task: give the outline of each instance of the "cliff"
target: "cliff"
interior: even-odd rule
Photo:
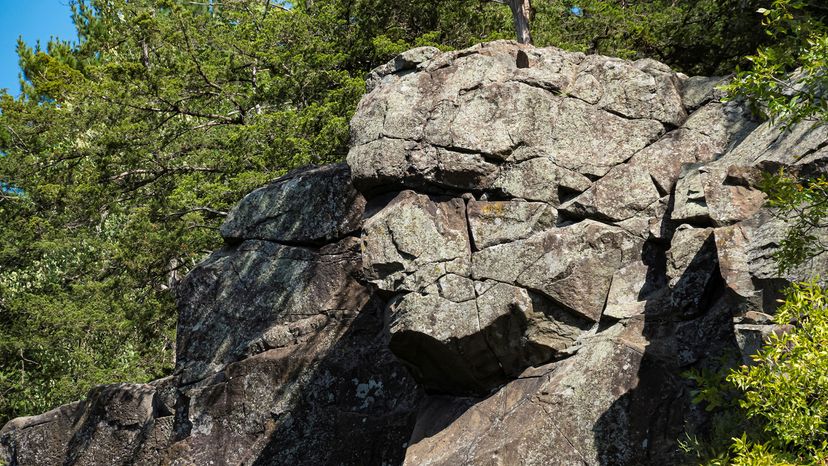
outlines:
[[[721,102],[714,78],[688,78],[655,61],[617,59],[497,42],[445,54],[427,47],[407,52],[370,74],[369,89],[352,121],[352,146],[346,164],[298,170],[249,194],[230,214],[221,231],[227,243],[192,271],[177,291],[179,310],[176,373],[149,384],[121,384],[95,388],[86,399],[35,417],[14,419],[0,431],[0,458],[13,465],[164,464],[295,464],[412,465],[513,464],[662,465],[680,462],[677,441],[685,431],[703,431],[707,415],[689,401],[689,382],[679,375],[690,367],[708,367],[724,354],[751,354],[774,327],[771,320],[780,287],[810,271],[779,277],[772,256],[787,225],[770,214],[757,187],[762,172],[783,168],[803,175],[828,172],[828,129],[805,122],[786,132],[753,120],[740,102]],[[825,260],[806,267],[826,271]]]

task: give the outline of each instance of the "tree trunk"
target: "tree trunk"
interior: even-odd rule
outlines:
[[[532,12],[530,0],[509,0],[509,5],[512,11],[515,27],[517,39],[518,42],[524,44],[532,44],[529,25]]]

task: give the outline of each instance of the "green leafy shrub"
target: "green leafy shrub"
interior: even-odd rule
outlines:
[[[784,219],[788,219],[790,226],[775,255],[780,273],[784,273],[814,257],[822,255],[828,251],[828,245],[824,244],[819,233],[828,227],[828,180],[824,177],[800,179],[781,171],[773,175],[766,175],[762,184],[762,189],[768,196],[768,205],[775,209],[775,214]]]
[[[742,367],[727,378],[745,393],[740,403],[748,417],[761,417],[764,425],[764,430],[770,434],[770,440],[765,443],[767,451],[789,452],[801,460],[817,463],[828,458],[828,296],[823,288],[815,282],[792,284],[775,317],[776,323],[788,325],[789,331],[772,334],[767,344],[753,358],[755,365]]]
[[[772,334],[764,347],[752,358],[755,364],[717,371],[692,371],[687,375],[699,386],[693,401],[705,404],[707,409],[714,412],[712,431],[705,440],[690,436],[682,442],[682,447],[705,465],[756,466],[794,464],[824,464],[828,459],[828,292],[816,281],[792,285],[785,293],[785,299],[774,318],[782,331]]]
[[[759,104],[757,108],[764,115],[779,122],[784,127],[811,118],[824,121],[828,120],[828,29],[825,19],[828,11],[823,2],[801,0],[774,0],[771,7],[757,10],[764,16],[764,30],[771,40],[769,45],[760,49],[753,55],[747,57],[751,65],[749,70],[739,72],[725,89],[733,96],[744,97]]]

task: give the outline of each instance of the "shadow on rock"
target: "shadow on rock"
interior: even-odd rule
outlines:
[[[639,351],[627,367],[630,389],[616,400],[597,421],[593,429],[599,464],[608,466],[681,464],[687,461],[677,444],[685,432],[693,432],[704,427],[706,414],[691,401],[689,381],[681,374],[692,367],[716,367],[724,357],[732,357],[738,350],[733,332],[732,320],[739,306],[735,296],[725,287],[719,269],[712,228],[689,228],[685,224],[676,231],[665,231],[663,237],[672,239],[670,246],[649,241],[641,257],[648,268],[646,281],[639,296],[647,300],[642,314],[631,317],[624,325],[618,339]]]

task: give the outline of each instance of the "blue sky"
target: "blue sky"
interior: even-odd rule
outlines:
[[[0,0],[0,88],[7,88],[12,95],[17,95],[19,91],[18,77],[19,69],[16,52],[16,40],[20,35],[29,44],[34,45],[38,38],[44,46],[51,36],[55,36],[61,39],[76,41],[77,37],[76,32],[71,22],[69,0]]]

